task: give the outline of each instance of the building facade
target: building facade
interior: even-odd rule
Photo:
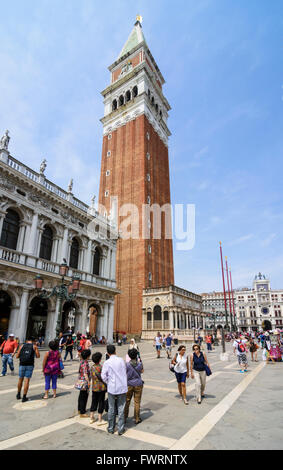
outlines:
[[[228,293],[226,299],[227,315],[226,319],[225,306],[225,301],[223,292],[217,292],[213,292],[201,294],[202,300],[202,308],[205,315],[205,324],[207,329],[212,329],[231,328],[231,322],[230,305],[228,295]],[[235,298],[234,301],[234,311],[233,309],[232,300],[232,296],[230,296],[231,301],[232,319],[234,325],[236,319],[234,315],[235,307]]]
[[[235,300],[238,328],[243,331],[259,331],[265,326],[268,330],[278,328],[283,330],[283,319],[282,315],[283,309],[283,290],[271,290],[270,280],[260,273],[254,279],[252,288],[246,288],[235,290]]]
[[[73,185],[72,180],[67,191],[55,185],[45,177],[46,161],[42,162],[39,172],[35,172],[9,154],[8,143],[3,136],[0,147],[0,334],[12,332],[23,341],[27,335],[44,336],[46,343],[55,337],[57,320],[60,314],[62,331],[71,325],[75,331],[85,332],[90,329],[91,334],[104,335],[111,343],[113,339],[114,299],[118,292],[115,279],[117,235],[107,219],[98,214],[94,207],[90,207],[77,199],[72,193]],[[51,293],[52,289],[61,283],[59,268],[64,259],[69,267],[66,281],[70,283],[74,274],[80,278],[81,286],[75,300],[63,303],[61,312],[59,312],[60,302],[54,297],[43,299],[38,295],[34,285],[35,275],[41,275],[47,293]]]
[[[111,198],[117,198],[118,216],[118,224],[120,228],[122,219],[131,212],[130,226],[135,222],[135,232],[128,238],[123,232],[118,242],[116,281],[121,293],[115,299],[115,330],[140,334],[142,330],[142,301],[143,289],[174,285],[173,250],[172,245],[169,164],[168,155],[168,139],[170,132],[167,126],[167,120],[170,107],[162,91],[164,79],[148,47],[143,34],[141,23],[138,19],[129,37],[118,58],[109,68],[111,75],[111,83],[102,93],[104,99],[103,142],[99,202],[103,210],[109,215],[111,208]],[[155,204],[164,209],[161,215],[160,236],[153,235],[154,219],[150,208]]]
[[[252,288],[245,287],[233,291],[234,301],[234,307],[236,318],[235,324],[237,330],[244,331],[257,331],[262,330],[264,326],[264,322],[268,322],[268,329],[283,328],[283,319],[282,315],[283,309],[283,290],[271,290],[270,280],[260,273],[254,279]],[[214,329],[218,329],[226,326],[224,292],[213,292],[202,294],[202,305],[203,311],[206,315],[206,328]],[[228,324],[230,329],[231,321],[230,310],[228,296],[227,299]]]
[[[153,339],[158,331],[162,334],[167,334],[171,332],[176,336],[180,337],[184,336],[194,338],[194,330],[205,329],[205,315],[202,309],[202,300],[201,296],[175,286],[171,285],[157,288],[148,288],[143,290],[143,320],[142,339]]]

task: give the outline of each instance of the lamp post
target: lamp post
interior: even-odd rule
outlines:
[[[64,300],[71,301],[75,299],[80,288],[80,279],[79,275],[73,275],[71,283],[67,284],[66,285],[65,278],[68,272],[68,268],[65,258],[60,266],[59,273],[61,277],[61,284],[53,288],[49,295],[46,290],[43,289],[43,279],[39,274],[35,278],[35,288],[39,296],[44,299],[47,299],[54,296],[59,300],[59,309],[57,321],[56,326],[56,337],[59,337],[61,327],[62,317],[62,306]]]

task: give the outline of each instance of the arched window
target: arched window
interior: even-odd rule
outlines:
[[[133,98],[135,98],[138,94],[138,88],[136,85],[133,89]]]
[[[152,97],[151,102],[151,103],[153,106],[155,102],[154,97]]]
[[[48,226],[45,226],[44,230],[42,234],[41,242],[40,251],[39,257],[46,260],[51,260],[52,249],[53,241],[53,233],[52,229]]]
[[[75,237],[72,241],[71,249],[70,254],[70,260],[69,264],[71,268],[78,269],[79,253],[79,249],[80,249],[78,240]]]
[[[18,214],[14,210],[10,209],[8,209],[3,223],[3,227],[1,237],[1,243],[0,241],[1,246],[11,249],[15,250],[17,249],[17,245],[19,230],[20,218]]]
[[[157,114],[159,109],[158,105],[157,103],[155,106],[155,107]]]
[[[119,106],[123,106],[124,104],[124,97],[122,94],[119,98]]]
[[[157,304],[154,308],[153,315],[154,325],[154,329],[158,329],[162,328],[162,311],[160,306],[158,305]]]
[[[131,99],[131,92],[128,90],[126,93],[126,102],[129,102]]]
[[[112,104],[112,111],[115,111],[117,108],[117,100],[115,99]]]
[[[93,268],[93,274],[99,276],[100,274],[100,269],[101,253],[98,247],[97,249],[96,247],[94,255]]]

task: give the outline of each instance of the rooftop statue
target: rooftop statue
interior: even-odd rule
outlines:
[[[8,150],[9,142],[10,141],[9,132],[7,129],[3,137],[1,138],[0,143],[0,149],[3,150]]]
[[[43,175],[47,166],[47,161],[48,160],[44,159],[41,164],[40,167],[40,174],[41,174]]]

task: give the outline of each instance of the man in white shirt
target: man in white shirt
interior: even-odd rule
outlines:
[[[125,420],[124,413],[126,401],[126,396],[128,389],[127,380],[126,365],[123,359],[116,356],[116,349],[114,345],[107,345],[107,351],[109,359],[105,361],[102,370],[101,377],[103,381],[107,386],[109,408],[108,413],[108,432],[112,434],[114,433],[116,421],[115,405],[115,401],[117,401],[118,411],[118,434],[121,435],[125,432]]]

